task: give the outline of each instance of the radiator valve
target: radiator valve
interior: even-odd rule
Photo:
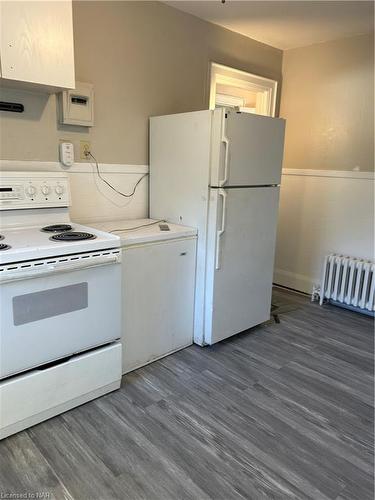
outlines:
[[[311,298],[311,302],[314,302],[319,300],[320,296],[320,285],[318,285],[314,284],[313,287]]]

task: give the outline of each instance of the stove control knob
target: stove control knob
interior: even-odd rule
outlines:
[[[60,196],[61,195],[63,194],[64,190],[63,186],[59,185],[56,185],[55,190],[56,194]]]
[[[50,191],[50,187],[47,185],[43,185],[41,188],[41,190],[43,194],[43,195],[47,196],[48,195]]]
[[[26,188],[25,192],[26,191],[27,196],[29,196],[31,198],[35,196],[36,192],[36,188],[34,186],[30,185]]]

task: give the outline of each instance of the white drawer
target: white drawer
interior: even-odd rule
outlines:
[[[121,343],[115,343],[108,346],[96,349],[84,354],[74,356],[67,361],[41,370],[34,370],[21,375],[10,378],[0,383],[0,439],[33,425],[120,387],[121,379]]]

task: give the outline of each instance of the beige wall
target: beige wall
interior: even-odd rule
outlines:
[[[282,178],[275,266],[274,282],[295,289],[311,293],[314,286],[319,286],[325,256],[334,253],[369,259],[373,258],[374,240],[374,186],[372,169],[374,161],[373,152],[374,129],[373,122],[374,105],[373,90],[373,38],[363,35],[286,51],[283,58],[283,83],[280,114],[287,119],[284,168],[299,170],[295,171],[285,170]],[[349,172],[359,168],[360,172]],[[333,173],[329,170],[341,171]]]
[[[2,99],[23,102],[26,112],[22,115],[3,113],[1,123],[1,158],[12,159],[57,160],[59,139],[71,140],[75,144],[77,160],[80,139],[90,139],[93,152],[100,162],[115,163],[144,164],[148,162],[147,144],[148,140],[148,116],[208,108],[209,62],[213,61],[275,79],[280,80],[282,59],[281,51],[219,27],[157,2],[73,2],[75,46],[76,80],[94,83],[95,94],[95,126],[88,132],[83,128],[58,125],[56,113],[56,97],[4,89]]]
[[[351,170],[358,168],[362,171],[370,171],[374,167],[374,71],[373,36],[363,35],[286,51],[283,58],[283,82],[280,115],[287,119],[284,168]]]

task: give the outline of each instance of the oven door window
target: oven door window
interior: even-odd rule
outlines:
[[[55,288],[16,296],[12,298],[13,304],[13,321],[15,326],[17,326],[68,313],[84,309],[88,307],[88,282],[81,283]]]

